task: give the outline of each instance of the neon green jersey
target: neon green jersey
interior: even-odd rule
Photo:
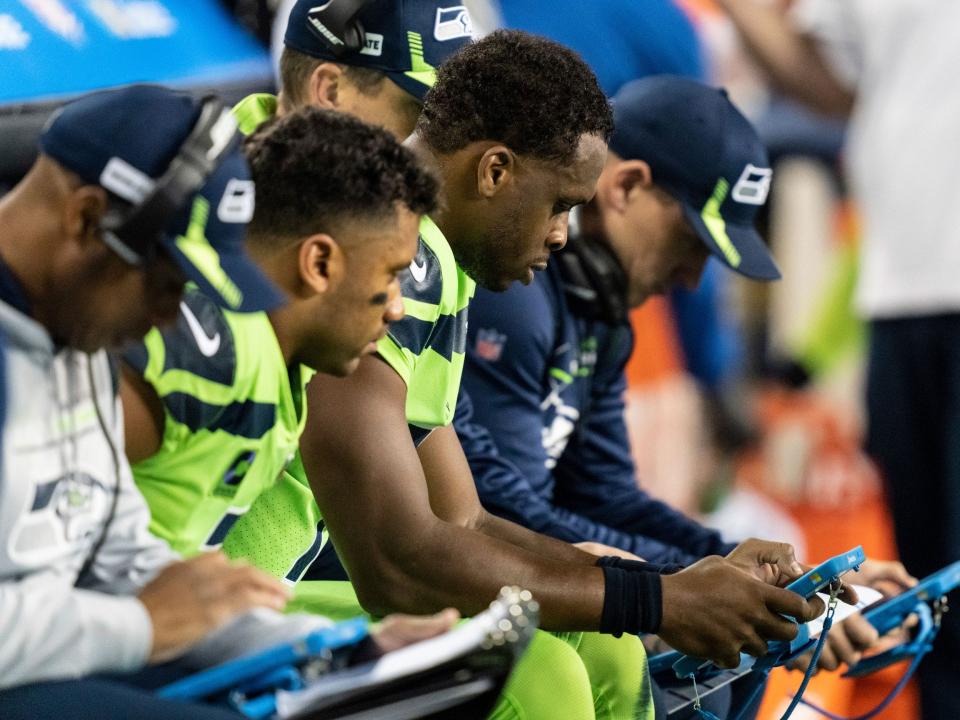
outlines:
[[[378,345],[379,352],[404,380],[408,386],[407,417],[416,438],[421,437],[435,427],[452,422],[464,361],[467,306],[475,291],[475,283],[457,265],[448,242],[434,222],[426,217],[421,221],[418,251],[414,261],[401,278],[405,315],[401,321],[391,324],[387,335]],[[255,94],[247,97],[234,107],[233,112],[242,133],[249,134],[277,113],[277,98],[267,94]]]
[[[378,344],[378,351],[407,383],[406,415],[414,441],[418,443],[434,428],[452,422],[464,362],[467,305],[475,290],[475,283],[457,265],[448,242],[431,219],[422,218],[416,258],[400,279],[406,316],[402,320],[391,324],[387,336]],[[263,495],[235,525],[223,546],[229,557],[246,559],[261,568],[292,583],[297,582],[326,545],[327,535],[299,456],[281,479]],[[248,134],[276,113],[277,101],[272,95],[250,95],[233,108],[241,131]]]
[[[388,335],[378,343],[378,352],[407,383],[406,416],[414,437],[417,443],[432,429],[452,422],[463,369],[467,324],[467,309],[476,287],[474,281],[457,265],[449,243],[432,220],[424,216],[420,226],[420,235],[416,257],[400,279],[406,317],[388,326]]]
[[[273,485],[287,464],[293,460],[305,422],[304,387],[313,371],[301,366],[289,371],[266,313],[238,314],[220,308],[200,292],[191,289],[184,297],[177,325],[165,331],[151,330],[142,343],[124,355],[126,360],[156,392],[165,408],[162,444],[157,454],[133,466],[134,477],[152,512],[151,530],[185,555],[220,546],[235,523],[263,491]]]
[[[403,319],[390,325],[388,335],[378,344],[378,351],[407,383],[406,413],[413,440],[418,443],[434,428],[452,422],[464,362],[467,306],[475,290],[475,283],[457,266],[450,246],[436,225],[427,217],[421,223],[418,250],[413,263],[400,277],[406,315]],[[260,567],[293,583],[298,582],[328,540],[301,462],[294,462],[276,485],[264,494],[234,528],[223,547],[229,556],[246,558]]]

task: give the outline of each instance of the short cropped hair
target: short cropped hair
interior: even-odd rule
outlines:
[[[500,30],[465,47],[439,67],[436,82],[426,97],[416,131],[432,148],[442,154],[454,152],[475,141],[490,140],[504,143],[519,155],[528,154],[542,159],[566,162],[572,160],[582,134],[596,134],[608,141],[613,128],[611,107],[593,72],[575,52],[550,40],[520,31]]]
[[[293,108],[299,107],[307,103],[306,84],[316,68],[321,64],[330,60],[314,57],[288,47],[284,47],[279,63],[281,88],[288,107]],[[348,80],[364,95],[374,95],[386,79],[386,75],[379,70],[346,64],[339,64]]]
[[[387,131],[367,124],[347,114],[311,107],[305,107],[268,121],[245,140],[244,147],[256,186],[256,207],[250,227],[250,239],[302,236],[317,232],[333,232],[342,220],[391,217],[398,203],[417,214],[431,214],[438,202],[439,182],[435,174],[426,168],[412,151],[399,143]]]

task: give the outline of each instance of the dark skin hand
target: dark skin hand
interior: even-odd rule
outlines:
[[[467,616],[483,609],[503,584],[515,584],[531,590],[540,602],[544,629],[597,631],[603,607],[604,579],[594,556],[483,512],[462,451],[451,428],[436,429],[418,451],[411,442],[405,415],[406,388],[401,378],[378,357],[366,357],[352,376],[341,379],[318,375],[308,387],[309,416],[301,447],[303,461],[324,519],[364,607],[373,613],[434,611],[451,605]],[[804,618],[817,616],[820,606],[757,579],[770,562],[784,578],[791,577],[795,561],[790,546],[754,541],[732,559],[709,558],[676,575],[664,578],[664,620],[661,632],[676,649],[728,663],[743,648],[760,652],[764,638],[790,639],[796,628],[777,613],[789,612]]]
[[[883,652],[903,642],[908,632],[918,621],[914,615],[904,625],[883,638],[879,637],[875,628],[858,613],[835,625],[829,633],[817,666],[818,670],[835,671],[843,664],[851,667],[859,662],[865,652],[869,651],[874,654]],[[851,581],[879,590],[886,599],[917,585],[918,580],[910,575],[901,563],[894,561],[867,560],[856,574],[850,573]],[[787,664],[790,669],[806,671],[812,658],[812,653],[808,653]]]
[[[694,656],[709,659],[722,668],[733,668],[739,665],[741,651],[755,656],[765,655],[768,649],[767,640],[790,641],[797,635],[798,626],[782,616],[794,618],[802,623],[811,621],[824,612],[824,603],[816,596],[808,601],[782,587],[811,568],[797,563],[790,545],[751,539],[741,544],[725,558],[707,557],[677,574],[663,577],[663,626],[659,634],[670,646]],[[760,583],[729,583],[723,570],[725,566],[734,568],[748,577],[756,578]],[[852,605],[857,602],[856,592],[844,583],[839,598]],[[711,609],[705,613],[691,613],[683,609],[698,601],[687,595],[699,596],[699,602]]]
[[[262,607],[280,611],[286,606],[289,592],[279,580],[251,566],[229,561],[219,552],[213,552],[169,564],[137,596],[150,616],[153,632],[153,641],[149,662],[162,662],[177,656],[208,634],[234,618],[255,608]]]

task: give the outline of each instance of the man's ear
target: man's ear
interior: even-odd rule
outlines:
[[[477,166],[477,176],[478,190],[482,198],[491,198],[512,182],[515,178],[517,161],[516,155],[508,148],[502,145],[494,145],[487,149],[481,156]]]
[[[344,266],[345,260],[342,249],[330,235],[319,233],[311,236],[300,242],[298,256],[299,263],[300,284],[305,294],[310,295],[326,293],[332,285],[336,285],[344,273]]]
[[[650,189],[653,185],[652,173],[649,165],[644,160],[621,160],[612,170],[611,182],[605,184],[606,204],[610,207],[620,212],[624,211],[631,200],[640,191]]]
[[[78,248],[85,246],[90,243],[99,241],[101,231],[100,226],[107,209],[108,203],[107,193],[102,187],[91,185],[83,185],[72,190],[65,195],[63,205],[63,234],[69,242],[76,244]]]
[[[316,67],[308,79],[307,96],[309,104],[325,109],[335,110],[339,108],[341,101],[341,95],[343,76],[343,68],[334,62],[323,62]]]

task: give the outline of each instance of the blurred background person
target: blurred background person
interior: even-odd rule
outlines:
[[[960,285],[955,281],[960,262],[960,232],[954,214],[960,192],[954,173],[960,157],[960,94],[951,91],[960,54],[955,30],[960,22],[960,5],[946,2],[903,0],[798,0],[787,17],[775,8],[752,0],[721,0],[749,47],[777,87],[820,111],[850,118],[846,167],[863,219],[864,234],[856,299],[858,310],[870,322],[869,365],[867,384],[868,448],[886,479],[901,557],[914,574],[925,575],[960,557]],[[960,662],[960,618],[946,616],[941,639],[919,672],[924,719],[960,718],[960,695],[953,681]]]

